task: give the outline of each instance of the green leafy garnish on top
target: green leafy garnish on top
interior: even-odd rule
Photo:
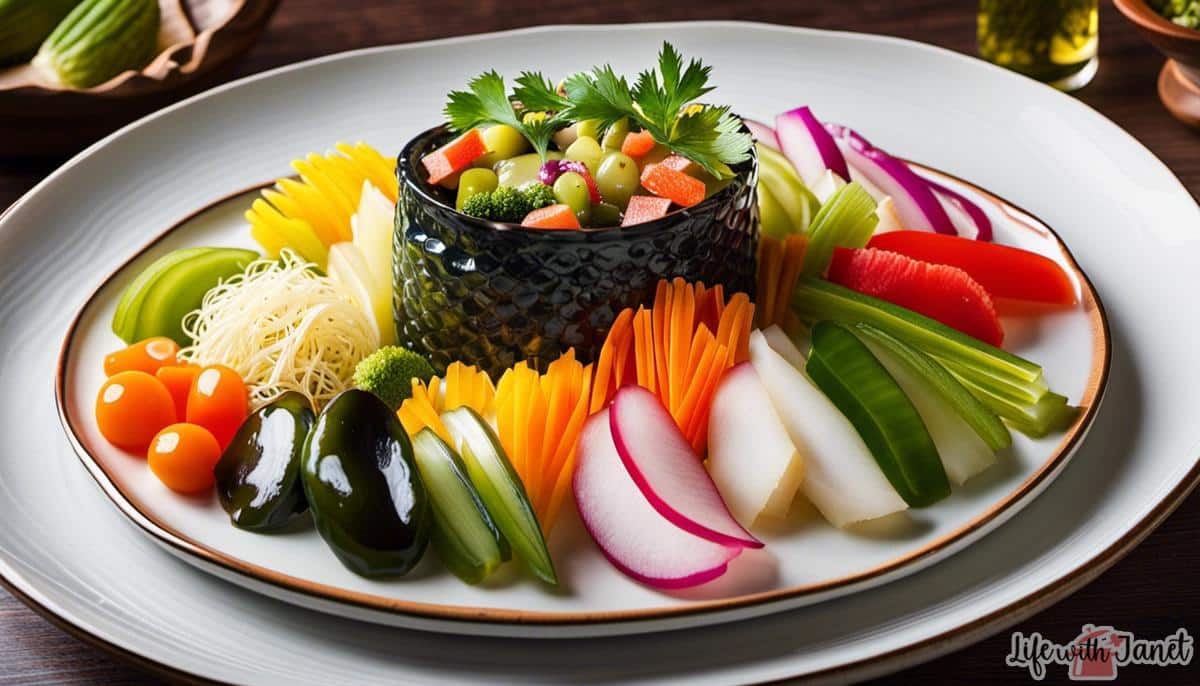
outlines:
[[[521,72],[510,95],[501,77],[491,70],[468,83],[469,92],[451,91],[445,111],[451,129],[462,132],[481,125],[506,124],[520,131],[544,160],[554,132],[580,121],[596,121],[601,132],[625,119],[650,134],[656,142],[693,161],[718,180],[734,176],[730,166],[749,160],[753,141],[727,107],[696,102],[714,89],[709,84],[711,68],[696,60],[686,62],[674,47],[665,42],[658,56],[658,68],[641,71],[632,87],[607,64],[568,76],[558,89],[540,72]]]

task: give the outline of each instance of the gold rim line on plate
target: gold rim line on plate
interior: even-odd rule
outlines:
[[[740,609],[834,591],[876,580],[939,552],[977,532],[1042,486],[1066,464],[1095,417],[1107,378],[1111,359],[1110,333],[1103,307],[1091,283],[1061,238],[1046,224],[1028,212],[964,180],[926,166],[908,162],[924,172],[961,184],[999,208],[1017,227],[1054,241],[1081,288],[1080,302],[1092,328],[1093,358],[1089,379],[1079,403],[1085,408],[1046,461],[1005,497],[957,529],[903,555],[863,571],[833,579],[716,600],[698,601],[675,607],[589,612],[548,612],[460,606],[409,601],[345,589],[292,576],[241,560],[186,536],[153,514],[150,508],[122,488],[87,449],[66,402],[67,364],[83,315],[90,310],[101,293],[136,261],[194,218],[229,200],[271,185],[270,181],[227,194],[184,216],[127,259],[94,290],[72,320],[59,355],[54,386],[59,417],[76,454],[107,495],[124,515],[162,544],[250,580],[309,597],[379,612],[394,613],[429,620],[475,623],[537,625],[572,625],[657,620]]]

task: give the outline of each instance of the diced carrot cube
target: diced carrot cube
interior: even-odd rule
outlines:
[[[647,131],[644,130],[639,132],[632,132],[626,135],[621,148],[621,152],[633,158],[639,158],[646,155],[654,148],[655,144],[653,136]]]
[[[621,226],[629,226],[655,220],[667,214],[671,204],[671,199],[653,196],[634,196],[630,198]]]
[[[522,222],[522,226],[543,229],[580,229],[581,225],[571,207],[565,204],[556,204],[531,211]]]
[[[706,189],[704,183],[700,180],[663,164],[657,164],[646,167],[643,171],[641,177],[641,185],[655,195],[666,198],[683,207],[690,207],[699,203],[705,199]]]
[[[470,165],[473,161],[487,152],[486,146],[479,129],[472,129],[463,135],[440,148],[424,156],[421,161],[429,173],[429,183],[435,184]]]

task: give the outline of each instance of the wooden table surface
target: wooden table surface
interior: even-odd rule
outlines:
[[[811,0],[662,0],[646,3],[622,3],[623,8],[573,0],[464,0],[411,1],[377,0],[285,0],[262,39],[238,70],[239,76],[317,56],[362,47],[513,28],[538,23],[586,23],[700,19],[739,19],[886,34],[919,40],[971,54],[974,49],[974,3],[967,0],[897,0],[842,3]],[[1144,637],[1164,637],[1181,625],[1200,633],[1200,589],[1194,580],[1200,564],[1200,495],[1195,494],[1131,554],[1081,591],[1014,628],[1027,633],[1037,631],[1054,641],[1069,642],[1085,623],[1110,624]],[[1159,107],[1154,84],[1162,60],[1105,1],[1101,21],[1101,65],[1097,78],[1076,95],[1133,134],[1170,166],[1194,195],[1200,194],[1200,136],[1178,125]],[[0,684],[152,684],[159,680],[66,635],[0,589]],[[887,683],[943,683],[974,679],[983,683],[1028,684],[1028,672],[1004,667],[1010,632],[1004,631],[973,646],[888,678]],[[14,202],[63,160],[0,161],[0,209]],[[1191,668],[1122,667],[1122,680],[1139,683],[1179,684],[1200,682],[1200,667],[1194,662]],[[1055,670],[1048,679],[1052,684],[1062,671]]]

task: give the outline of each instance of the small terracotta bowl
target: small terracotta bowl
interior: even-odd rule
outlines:
[[[1159,75],[1158,90],[1161,101],[1174,117],[1189,127],[1200,128],[1200,31],[1177,25],[1159,14],[1143,0],[1113,0],[1113,4],[1154,46],[1168,58]]]
[[[102,84],[83,90],[50,85],[29,65],[0,68],[0,157],[63,156],[77,151],[128,122],[175,101],[215,85],[230,74],[236,61],[255,44],[280,0],[159,0],[162,15],[156,56],[140,71],[127,71]]]

